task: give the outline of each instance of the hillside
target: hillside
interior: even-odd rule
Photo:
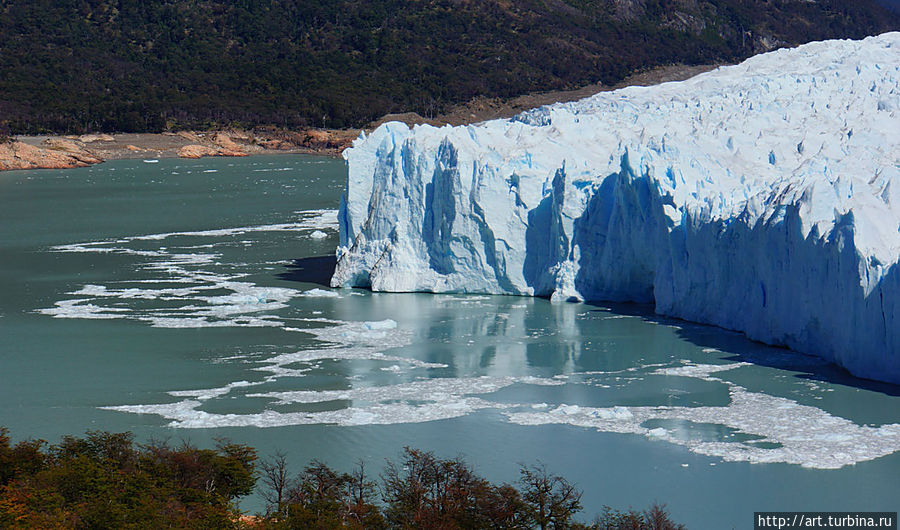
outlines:
[[[775,47],[835,37],[860,37],[900,28],[900,17],[872,0],[769,0],[464,0],[282,1],[154,0],[127,3],[114,0],[1,0],[0,5],[0,133],[79,133],[87,131],[137,132],[226,126],[333,127],[359,126],[390,112],[416,112],[428,118],[452,105],[479,96],[505,98],[536,91],[570,89],[597,82],[613,84],[630,73],[659,65],[732,62]]]

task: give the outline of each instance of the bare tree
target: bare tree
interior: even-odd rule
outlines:
[[[374,500],[376,489],[376,483],[368,479],[365,469],[365,465],[362,460],[358,460],[355,469],[349,474],[348,489],[348,494],[349,500],[352,505],[360,505],[371,504]]]
[[[374,529],[384,527],[385,523],[375,502],[377,487],[376,482],[370,480],[366,474],[364,461],[359,460],[354,470],[345,476],[345,482],[347,490],[343,519],[345,526],[355,526]]]
[[[262,474],[261,481],[263,486],[261,493],[266,503],[266,509],[269,514],[280,510],[283,503],[286,499],[285,494],[288,488],[290,480],[288,476],[286,454],[280,451],[276,451],[270,460],[265,461],[261,463]]]
[[[550,528],[567,528],[571,523],[572,518],[582,507],[581,503],[582,493],[572,484],[560,476],[551,475],[542,463],[535,466],[528,466],[522,465],[520,469],[520,481],[522,499],[526,504],[531,522],[542,530]]]
[[[685,530],[685,526],[672,521],[666,509],[666,505],[655,502],[643,513],[646,530]]]

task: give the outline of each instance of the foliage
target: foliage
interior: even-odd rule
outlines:
[[[597,516],[591,528],[598,530],[685,530],[685,526],[671,520],[664,506],[654,502],[647,510],[641,512],[631,509],[624,512],[613,509],[607,506],[601,514]]]
[[[406,447],[399,462],[388,461],[380,481],[381,505],[375,503],[376,483],[367,479],[361,463],[352,474],[341,474],[316,461],[309,465],[294,479],[282,480],[287,465],[283,454],[276,454],[271,461],[262,464],[265,473],[271,473],[277,480],[263,480],[269,510],[262,523],[265,528],[278,529],[390,528],[395,529],[523,529],[683,530],[683,526],[671,522],[664,506],[655,504],[643,512],[619,512],[608,508],[589,526],[573,520],[581,508],[582,492],[562,477],[551,474],[544,465],[520,467],[519,489],[508,484],[495,485],[481,477],[462,459],[439,459],[433,453]],[[275,503],[279,486],[286,492],[279,503]]]
[[[302,529],[329,529],[334,528],[373,529],[386,528],[386,523],[375,501],[375,483],[369,480],[361,462],[352,473],[338,473],[316,460],[308,465],[296,479],[286,479],[284,454],[277,453],[273,460],[262,464],[264,475],[262,493],[268,504],[267,526],[271,528]]]
[[[255,484],[254,463],[257,455],[251,447],[222,441],[215,450],[199,449],[186,443],[175,449],[164,443],[136,446],[130,433],[87,432],[84,438],[65,436],[59,444],[48,447],[44,441],[22,441],[12,447],[6,430],[0,427],[0,528],[229,528],[237,526],[234,500],[251,492]]]
[[[402,462],[398,464],[389,461],[382,479],[382,489],[383,499],[387,505],[385,512],[387,520],[394,528],[521,528],[523,506],[519,493],[508,486],[495,486],[475,474],[468,464],[460,459],[446,460],[437,459],[433,453],[405,448]]]
[[[267,504],[267,514],[246,519],[236,508],[235,500],[252,492],[257,482],[255,449],[220,439],[215,449],[201,449],[184,442],[176,448],[163,441],[137,446],[131,433],[87,432],[84,437],[65,436],[56,446],[41,440],[25,440],[12,445],[7,429],[0,427],[0,528],[144,529],[151,528],[372,529],[523,529],[684,530],[683,526],[672,522],[664,505],[653,504],[648,510],[620,512],[607,507],[590,526],[573,521],[581,506],[582,492],[563,478],[552,474],[542,465],[520,467],[519,489],[509,484],[495,485],[481,477],[462,459],[439,459],[432,453],[406,447],[399,462],[388,461],[379,484],[368,475],[361,461],[350,474],[338,472],[315,460],[294,477],[289,476],[287,458],[282,452],[261,463],[261,493]]]
[[[390,112],[414,111],[427,116],[475,96],[507,97],[535,91],[570,88],[599,81],[614,83],[633,71],[676,62],[691,64],[736,60],[765,49],[764,44],[789,45],[821,38],[858,37],[900,27],[900,17],[871,1],[820,0],[816,2],[759,2],[751,0],[643,0],[639,2],[611,2],[607,0],[524,0],[513,2],[490,0],[374,0],[366,3],[352,0],[150,0],[138,3],[109,0],[0,0],[0,121],[16,133],[107,131],[148,132],[229,125],[295,127],[360,125]]]
[[[10,129],[8,125],[4,122],[0,121],[0,145],[14,142],[15,141],[14,137],[10,133]]]

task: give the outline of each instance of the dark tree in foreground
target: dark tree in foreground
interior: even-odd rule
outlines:
[[[682,530],[683,526],[672,522],[663,505],[653,504],[648,510],[620,512],[607,507],[590,526],[573,521],[580,508],[582,492],[563,478],[552,474],[543,466],[521,466],[519,488],[506,484],[496,485],[479,476],[462,458],[440,459],[430,452],[405,448],[398,462],[388,461],[379,486],[369,477],[361,461],[351,473],[340,473],[315,460],[294,477],[289,476],[287,457],[281,452],[261,464],[261,493],[267,504],[266,516],[243,517],[234,501],[252,491],[256,483],[256,451],[251,447],[219,439],[215,449],[201,449],[184,442],[176,447],[164,442],[135,445],[132,433],[89,432],[83,437],[66,436],[55,446],[40,440],[21,441],[13,445],[6,429],[0,427],[0,528],[131,529],[160,528],[235,529],[527,529]]]
[[[221,441],[215,450],[199,449],[186,443],[175,449],[162,442],[137,447],[131,433],[88,432],[84,438],[65,436],[60,443],[44,450],[44,441],[24,441],[12,446],[4,428],[0,428],[0,528],[232,528],[238,526],[235,499],[250,493],[255,485],[254,463],[257,453],[248,446]]]
[[[648,509],[641,512],[631,509],[624,512],[614,510],[607,506],[602,513],[598,515],[591,527],[600,530],[686,530],[686,527],[671,520],[664,504],[654,502]]]
[[[262,488],[260,493],[267,505],[267,512],[270,514],[278,510],[285,499],[285,494],[289,485],[289,475],[288,475],[286,454],[278,450],[270,460],[264,461],[260,463]]]
[[[286,459],[283,454],[277,452],[273,459],[262,464],[263,474],[263,495],[267,503],[266,526],[272,528],[305,529],[329,529],[334,528],[373,529],[386,528],[384,519],[375,503],[375,483],[369,480],[361,462],[352,473],[338,473],[321,462],[313,461],[295,479],[288,479]]]
[[[460,459],[440,460],[431,453],[406,447],[400,464],[389,461],[382,477],[383,487],[383,499],[387,505],[385,511],[387,519],[394,527],[407,528],[525,528],[522,516],[523,506],[519,493],[509,485],[496,486],[476,475],[470,466]]]
[[[543,530],[550,528],[567,528],[571,526],[573,517],[582,507],[581,502],[582,492],[562,477],[550,474],[542,463],[536,466],[522,466],[520,480],[522,496],[527,506],[527,513],[531,524]]]
[[[581,508],[582,491],[562,477],[552,474],[542,465],[521,467],[518,488],[508,484],[495,485],[478,475],[462,458],[440,459],[434,453],[406,447],[398,461],[389,460],[381,477],[381,506],[375,504],[376,484],[368,479],[361,462],[351,474],[342,474],[315,460],[291,483],[277,508],[270,499],[269,516],[261,523],[267,528],[305,528],[326,529],[351,528],[434,529],[537,529],[684,530],[682,526],[671,521],[663,505],[654,504],[644,512],[632,510],[621,512],[607,508],[589,526],[573,520]],[[274,461],[263,464],[263,469],[277,470],[277,477],[283,477],[284,458],[277,455]],[[268,499],[278,498],[269,481],[264,478],[263,483],[269,490]]]

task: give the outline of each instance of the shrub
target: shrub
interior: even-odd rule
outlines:
[[[6,429],[0,431],[0,528],[126,528],[187,527],[228,528],[236,526],[238,512],[233,501],[251,492],[255,483],[255,451],[247,446],[221,441],[215,450],[199,449],[185,443],[176,450],[165,444],[135,445],[132,433],[88,432],[85,437],[64,436],[60,443],[44,450],[44,441],[24,441],[11,448]]]

